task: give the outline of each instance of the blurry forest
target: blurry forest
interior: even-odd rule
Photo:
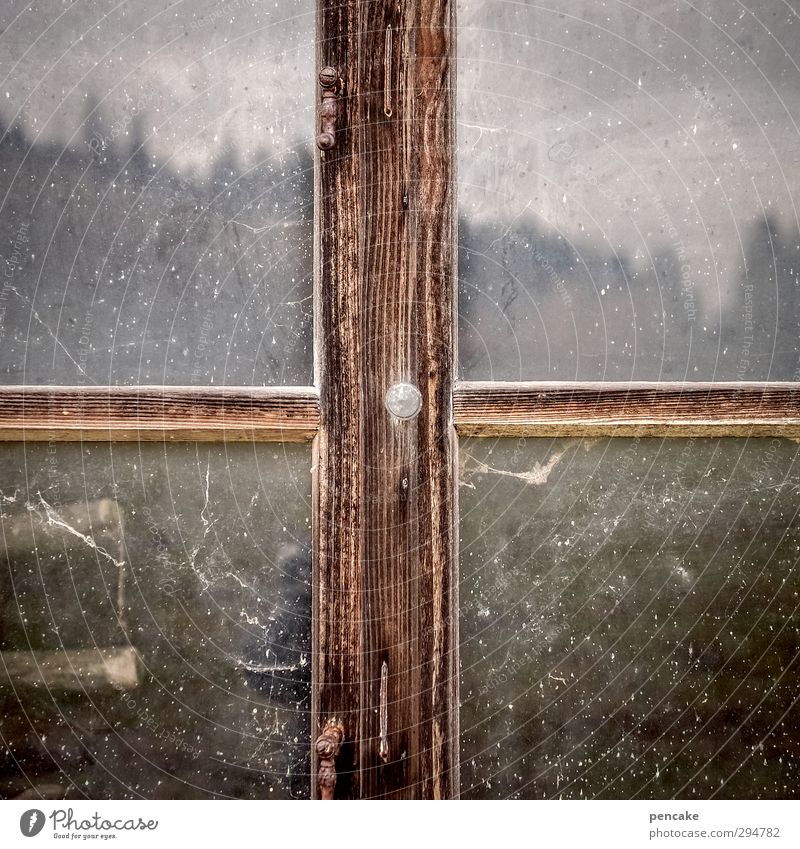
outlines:
[[[244,170],[237,161],[234,143],[224,145],[207,170],[183,173],[149,153],[138,114],[127,133],[109,141],[99,119],[86,119],[84,139],[72,147],[34,143],[15,127],[0,127],[0,189],[2,193],[2,244],[7,268],[0,296],[3,352],[0,379],[3,383],[188,384],[307,384],[311,382],[311,244],[313,169],[310,151],[302,146],[280,158],[263,152],[252,167]]]
[[[666,235],[648,264],[636,263],[623,253],[576,238],[570,241],[547,231],[531,217],[514,222],[470,222],[462,219],[460,229],[460,365],[464,379],[591,380],[797,380],[800,360],[800,234],[767,217],[744,226],[744,262],[733,288],[736,295],[721,312],[717,292],[705,290],[714,280],[686,278],[680,258]]]
[[[6,383],[308,384],[312,379],[311,324],[313,153],[299,142],[279,156],[265,151],[246,167],[237,160],[235,143],[224,144],[207,170],[184,173],[149,153],[138,115],[126,136],[101,145],[102,134],[87,118],[84,139],[72,147],[31,142],[20,129],[0,126],[0,187],[3,193],[2,240],[6,271],[0,296],[1,380]],[[689,380],[792,380],[798,369],[800,310],[800,235],[767,216],[742,224],[745,250],[733,297],[721,311],[711,278],[687,279],[681,260],[666,234],[648,263],[635,262],[622,251],[550,232],[530,214],[511,221],[462,218],[459,229],[460,367],[464,379]]]

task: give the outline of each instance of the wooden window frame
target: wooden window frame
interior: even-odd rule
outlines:
[[[313,441],[314,635],[312,737],[330,722],[342,723],[344,743],[335,761],[337,797],[453,798],[459,791],[458,758],[457,437],[584,436],[723,437],[800,437],[800,383],[553,383],[456,382],[456,266],[454,4],[448,0],[400,0],[392,3],[318,0],[317,63],[337,67],[344,83],[337,147],[317,156],[315,211],[315,385],[311,387],[0,387],[0,441]],[[412,422],[393,421],[383,404],[386,388],[400,379],[414,382],[422,392],[422,412]],[[387,28],[397,42],[391,54],[393,114],[382,114]],[[314,753],[313,773],[331,763]]]
[[[800,438],[800,383],[783,382],[653,383],[525,382],[454,382],[451,402],[454,428],[459,437],[631,437],[771,437]],[[248,387],[142,386],[138,387],[32,386],[0,386],[0,441],[106,441],[110,442],[235,441],[304,443],[314,441],[320,426],[320,386]]]

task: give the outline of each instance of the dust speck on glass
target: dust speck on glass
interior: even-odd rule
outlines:
[[[717,0],[662,2],[658,0],[554,0],[548,3],[460,0],[458,7],[458,157],[460,217],[460,371],[464,379],[537,380],[800,380],[800,230],[796,206],[800,153],[800,18],[797,4],[776,0],[740,3]]]
[[[767,439],[464,440],[460,450],[461,566],[461,667],[462,795],[468,798],[795,798],[800,784],[800,705],[796,696],[800,662],[800,576],[798,572],[800,545],[800,450],[793,440]]]
[[[314,6],[312,0],[267,3],[203,0],[72,3],[46,0],[36,4],[4,3],[0,15],[0,245],[5,271],[0,287],[0,383],[79,384],[308,384],[312,381],[311,296],[314,104],[313,100]]]
[[[309,449],[297,446],[180,444],[173,445],[9,444],[2,448],[0,611],[0,798],[289,798],[309,796],[311,626]]]

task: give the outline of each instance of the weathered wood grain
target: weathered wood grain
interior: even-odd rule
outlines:
[[[311,387],[222,388],[204,387],[88,387],[0,386],[0,441],[273,441],[300,442],[313,440],[319,421],[319,403],[316,390]]]
[[[340,111],[337,147],[320,155],[317,185],[317,239],[316,322],[321,421],[317,450],[315,566],[314,736],[332,719],[342,720],[345,738],[337,761],[336,797],[448,798],[458,793],[457,639],[455,564],[455,444],[451,410],[454,345],[455,220],[453,188],[452,5],[446,0],[399,0],[394,3],[322,0],[318,7],[319,64],[337,67],[344,81],[345,98]],[[401,379],[419,386],[423,399],[422,412],[412,421],[393,421],[383,404],[387,388]],[[391,26],[392,45],[388,93],[385,78],[387,28]],[[380,715],[385,716],[385,746],[381,752]]]
[[[530,383],[467,382],[457,384],[454,391],[454,414],[457,431],[462,436],[528,437],[543,436],[771,436],[800,437],[800,384],[786,383]]]

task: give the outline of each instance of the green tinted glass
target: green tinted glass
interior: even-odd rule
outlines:
[[[681,797],[782,798],[796,795],[800,755],[796,678],[799,671],[800,460],[796,442],[771,439],[472,440],[461,443],[462,791],[467,798],[648,798]]]

